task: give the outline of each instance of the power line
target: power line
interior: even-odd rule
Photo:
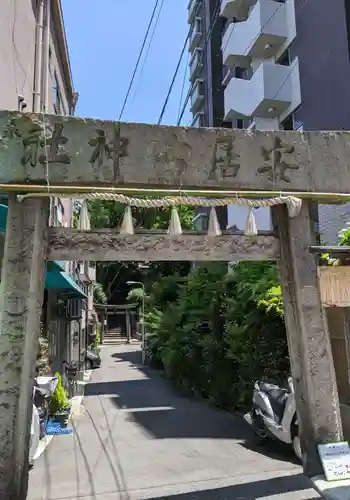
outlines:
[[[138,77],[138,81],[136,87],[132,100],[131,105],[132,106],[136,98],[136,97],[143,73],[144,70],[146,65],[152,44],[156,29],[158,25],[162,11],[164,4],[164,0],[162,0],[153,29],[151,35],[144,60]]]
[[[189,40],[189,33],[188,33],[179,58],[174,75],[167,94],[162,110],[160,116],[158,120],[158,125],[161,124],[170,96],[177,76],[181,63],[184,53],[186,49],[188,40]]]
[[[218,0],[215,7],[212,20],[209,29],[208,33],[206,37],[204,48],[202,55],[202,59],[206,56],[208,43],[210,39],[212,33],[216,22],[219,17],[220,8],[221,0]],[[186,96],[184,104],[182,108],[182,110],[179,117],[178,118],[177,125],[180,125],[183,116],[187,106],[189,99],[191,95],[191,91],[192,89],[190,88]]]
[[[272,20],[277,13],[285,4],[281,3],[279,6],[267,20],[263,25],[256,36],[253,39],[243,52],[244,53],[250,49],[253,45],[269,22]],[[223,54],[226,49],[229,42],[232,36],[237,23],[236,21],[234,24],[233,22],[233,27],[224,48],[221,50],[222,54]],[[306,0],[307,3],[308,0]]]
[[[250,44],[248,45],[244,51],[245,52],[250,49],[250,48],[254,43],[260,35],[261,31],[265,28],[270,21],[276,14],[279,10],[285,4],[281,3],[280,5],[263,25],[260,31]],[[179,120],[178,121],[177,125],[180,125],[180,123],[186,108],[191,93],[191,89],[190,89],[187,96],[186,97],[185,103]],[[234,25],[232,30],[229,36],[224,48],[221,52],[223,53],[227,46],[232,35],[234,31],[235,26],[237,23],[237,21]],[[299,14],[307,4],[310,0],[305,0],[301,7],[296,14]],[[278,95],[278,94],[285,84],[288,79],[291,75],[292,71],[291,71],[284,82],[283,82],[281,87],[278,91],[276,95]],[[220,55],[220,51],[217,55],[218,56]],[[211,35],[211,31],[210,33],[209,37]]]
[[[187,72],[189,63],[189,51],[188,54],[185,67],[184,75],[182,84],[180,100],[179,103],[178,116],[177,120],[179,118],[181,111],[181,106],[182,104],[185,87],[186,81]]]
[[[154,19],[155,15],[159,2],[159,0],[156,0],[151,17],[151,18],[148,25],[146,33],[144,37],[143,41],[138,57],[133,73],[123,104],[119,117],[119,121],[121,121],[130,92],[134,81],[135,77],[142,55],[148,36]]]

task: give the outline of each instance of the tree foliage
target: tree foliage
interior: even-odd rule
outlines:
[[[271,382],[284,383],[289,373],[289,360],[283,314],[283,304],[275,265],[268,263],[242,263],[233,266],[232,272],[227,275],[227,266],[211,264],[194,270],[188,277],[171,276],[153,285],[147,303],[147,314],[146,321],[148,353],[153,363],[157,366],[163,367],[168,376],[181,387],[208,398],[214,403],[225,408],[244,408],[251,403],[251,395],[253,382],[258,379],[265,379]]]
[[[130,289],[125,283],[131,280],[144,282],[146,284],[177,271],[183,274],[187,274],[189,270],[189,263],[174,262],[154,263],[147,269],[140,268],[137,262],[119,262],[113,263],[111,262],[97,263],[97,280],[103,284],[103,288],[109,303],[119,303],[127,300],[127,296]],[[125,206],[114,201],[106,200],[95,200],[88,203],[92,228],[116,228],[120,226],[124,214]],[[152,229],[167,229],[170,219],[170,209],[151,209],[133,208],[132,211],[135,228]],[[179,210],[180,219],[184,230],[192,228],[192,222],[194,215],[193,207],[181,206]]]
[[[107,304],[107,298],[103,288],[103,285],[100,283],[95,281],[93,289],[94,297],[94,301],[99,304]]]

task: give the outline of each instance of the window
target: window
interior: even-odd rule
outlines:
[[[299,119],[297,117],[298,111],[300,110],[300,106],[299,108],[285,118],[280,124],[282,130],[289,130],[291,131],[296,130],[303,131],[303,122]]]
[[[293,114],[291,114],[287,116],[284,121],[280,123],[282,130],[290,130],[290,131],[294,129],[293,126]]]
[[[63,110],[62,107],[62,103],[57,76],[56,72],[53,72],[52,79],[52,102],[54,110],[56,115],[61,115]]]
[[[304,126],[303,122],[299,113],[301,109],[301,106],[299,106],[293,113],[293,129],[296,130],[302,131],[304,130]]]
[[[294,130],[303,131],[304,129],[304,127],[303,122],[297,119],[296,118],[294,113],[293,115],[293,122]]]
[[[283,52],[276,62],[280,65],[290,66],[291,61],[291,57],[290,50],[289,48]]]
[[[253,74],[253,71],[251,67],[247,68],[235,67],[234,70],[234,76],[237,78],[246,80],[250,80]]]
[[[196,127],[203,127],[205,126],[205,122],[204,113],[202,112],[200,112],[195,115],[193,120],[191,126]]]
[[[202,18],[196,16],[193,31],[195,33],[201,33],[202,31]]]

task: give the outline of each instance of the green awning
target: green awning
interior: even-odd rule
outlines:
[[[79,286],[69,274],[62,270],[62,262],[48,262],[47,267],[45,283],[45,289],[52,290],[58,290],[61,292],[66,293],[73,297],[82,298],[87,298],[87,296]]]
[[[48,262],[45,283],[45,289],[50,289],[59,290],[68,293],[71,297],[87,298],[86,294],[82,290],[69,274],[64,271],[64,262],[58,261],[53,262]],[[6,222],[7,216],[8,206],[0,203],[0,233],[5,232],[6,228]]]
[[[1,204],[0,205],[0,232],[3,233],[5,232],[6,228],[7,213],[8,209],[7,205]]]

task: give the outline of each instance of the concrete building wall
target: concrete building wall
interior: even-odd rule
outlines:
[[[33,95],[35,47],[36,11],[36,0],[1,0],[0,31],[1,36],[0,51],[0,109],[9,109],[14,110],[18,109],[18,95],[22,94],[27,104],[26,111],[33,111]],[[61,0],[51,0],[50,48],[51,54],[50,68],[52,74],[56,73],[63,105],[62,114],[69,114],[72,106],[73,95],[71,77],[69,73],[69,61],[64,49],[65,35],[61,17]],[[49,113],[55,113],[52,92],[52,85],[49,77]],[[43,67],[46,61],[42,60]]]
[[[310,0],[306,3],[302,0],[295,0],[297,37],[291,48],[292,56],[297,55],[299,59],[302,104],[295,114],[296,121],[303,125],[304,130],[350,130],[350,69],[348,25],[349,21],[350,1],[335,1],[330,4],[327,0]],[[339,231],[350,221],[350,204],[336,206],[332,205],[319,205],[319,227],[321,243],[331,245],[337,244]]]
[[[1,275],[2,263],[4,251],[4,242],[5,238],[4,234],[0,233],[0,282],[1,280]]]
[[[300,81],[302,100],[302,104],[296,115],[298,122],[303,123],[304,130],[350,130],[350,65],[345,1],[311,0],[295,0],[297,38],[291,47],[292,57],[298,56],[301,77]]]
[[[35,27],[36,23],[32,0],[1,0],[0,15],[0,109],[18,110],[18,95],[22,94],[27,104],[27,111],[33,111],[33,89],[34,69]]]

